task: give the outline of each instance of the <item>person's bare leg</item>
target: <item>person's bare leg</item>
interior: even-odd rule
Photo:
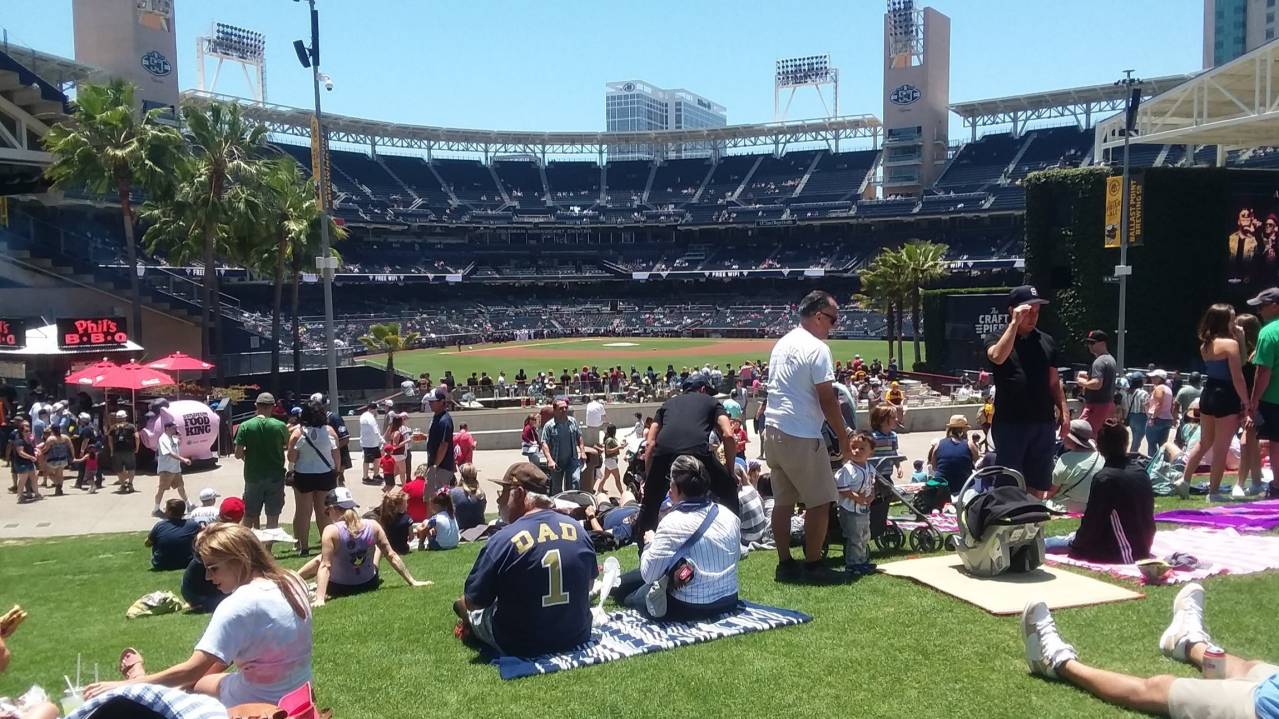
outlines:
[[[21,719],[56,719],[60,716],[58,706],[50,702],[44,702],[21,714]]]
[[[296,547],[299,552],[309,551],[309,535],[311,516],[313,509],[313,503],[308,493],[295,489],[295,512],[293,522],[293,532],[296,543]]]
[[[179,475],[174,484],[179,497],[184,503],[189,504],[188,497],[186,492],[184,483],[180,475]]]
[[[305,580],[309,580],[314,579],[317,573],[321,558],[319,554],[307,561],[298,571],[299,576]]]
[[[228,674],[225,672],[219,673],[208,674],[196,681],[193,687],[193,693],[219,698],[219,691],[221,682]]]
[[[1246,659],[1227,653],[1224,658],[1224,671],[1222,679],[1245,679],[1249,672],[1262,662]],[[1199,642],[1190,646],[1187,650],[1187,658],[1189,663],[1202,671],[1204,654],[1209,644],[1203,642]]]
[[[793,561],[790,549],[790,519],[794,512],[794,505],[786,505],[775,503],[771,518],[771,526],[775,545],[780,561],[784,562]]]
[[[328,516],[325,511],[325,499],[327,493],[316,492],[309,493],[313,511],[320,536],[322,536],[324,528],[331,523]]]
[[[168,489],[169,483],[168,477],[164,475],[158,475],[157,480],[157,490],[154,499],[154,504],[157,509],[162,507],[161,505],[165,491]]]
[[[1226,467],[1231,441],[1235,435],[1238,423],[1237,416],[1217,418],[1216,434],[1213,438],[1213,460],[1210,472],[1210,484],[1209,491],[1210,495],[1217,492],[1221,483]]]
[[[1153,714],[1167,715],[1170,688],[1176,677],[1165,675],[1143,678],[1091,667],[1073,659],[1060,664],[1055,670],[1058,676],[1111,704]]]
[[[1215,440],[1217,417],[1202,414],[1200,438],[1188,451],[1186,462],[1183,472],[1182,481],[1188,483],[1197,469],[1208,449]]]
[[[820,561],[822,557],[822,549],[826,539],[830,516],[830,502],[812,507],[807,507],[805,511],[805,562],[812,563]]]
[[[273,515],[268,514],[266,517],[266,529],[275,529],[279,527],[279,514]]]

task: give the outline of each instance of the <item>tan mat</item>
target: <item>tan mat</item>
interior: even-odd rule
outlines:
[[[1145,594],[1046,564],[1029,573],[1017,574],[1008,573],[992,578],[977,578],[966,572],[959,557],[953,553],[935,557],[906,560],[879,565],[881,571],[892,576],[909,578],[979,607],[995,615],[1010,615],[1020,613],[1029,600],[1043,600],[1053,609],[1091,605],[1142,598]]]

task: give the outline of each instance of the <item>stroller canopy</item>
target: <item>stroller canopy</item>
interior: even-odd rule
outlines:
[[[1051,517],[1043,504],[1033,498],[1027,491],[1015,486],[997,486],[975,497],[965,508],[965,520],[968,530],[977,541],[983,540],[989,528],[995,525],[1001,526],[1043,523]]]

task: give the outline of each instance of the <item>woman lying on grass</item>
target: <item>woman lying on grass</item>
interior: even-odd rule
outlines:
[[[209,579],[227,596],[215,609],[209,624],[189,660],[150,675],[143,667],[141,654],[129,647],[121,653],[120,668],[125,680],[90,684],[84,691],[86,700],[126,684],[146,683],[181,688],[212,696],[228,707],[251,702],[275,703],[286,694],[311,680],[312,628],[306,586],[297,575],[280,567],[248,528],[235,524],[219,523],[208,526],[196,539],[196,552],[205,565]],[[234,673],[225,672],[233,664],[239,669]]]

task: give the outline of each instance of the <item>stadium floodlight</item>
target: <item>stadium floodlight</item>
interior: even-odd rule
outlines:
[[[241,65],[255,101],[265,103],[265,37],[262,33],[226,23],[215,22],[209,35],[197,38],[198,86],[200,90],[215,92],[223,62],[233,62]],[[206,86],[205,79],[205,65],[208,58],[215,58],[217,63],[212,82]]]
[[[777,60],[775,65],[774,114],[774,121],[780,121],[784,119],[797,90],[803,87],[814,87],[828,116],[835,117],[839,116],[838,104],[839,70],[831,66],[829,52],[824,54],[792,57]],[[828,107],[821,88],[824,84],[833,86],[833,108]],[[780,97],[783,91],[788,89],[790,93],[785,108],[781,108]]]
[[[887,0],[886,10],[887,26],[887,46],[888,56],[895,67],[917,65],[922,60],[923,48],[923,10],[917,9],[913,0]]]

